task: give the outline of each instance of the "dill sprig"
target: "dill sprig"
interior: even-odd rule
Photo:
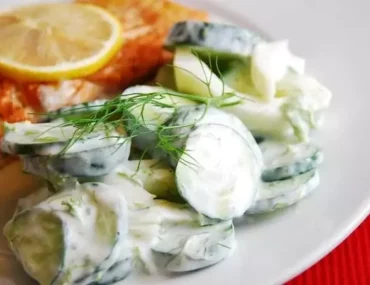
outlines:
[[[76,129],[75,133],[62,152],[66,152],[73,144],[97,131],[104,130],[107,138],[115,138],[110,134],[118,129],[124,129],[128,132],[127,139],[133,139],[153,133],[153,123],[145,117],[145,112],[150,106],[158,108],[159,112],[168,112],[172,116],[178,112],[179,106],[173,100],[167,103],[165,99],[174,99],[178,98],[190,100],[196,103],[206,105],[205,112],[209,106],[219,107],[226,101],[233,97],[235,94],[228,93],[218,97],[205,97],[177,92],[164,89],[159,91],[150,93],[133,93],[122,95],[98,105],[94,105],[93,110],[87,115],[81,117],[75,116],[70,116],[70,112],[65,113],[61,112],[54,115],[48,115],[52,119],[63,119],[63,123],[60,124],[60,127],[74,126]],[[175,160],[183,159],[186,164],[193,164],[188,154],[184,154],[184,149],[175,143],[181,138],[177,135],[173,135],[172,129],[190,127],[190,128],[203,118],[202,117],[190,125],[157,125],[155,131],[157,139],[157,143],[156,148],[161,150]],[[72,112],[87,111],[88,106],[79,106]],[[134,112],[139,113],[138,115],[134,115]]]
[[[182,138],[177,133],[175,128],[191,128],[200,120],[201,120],[207,111],[209,106],[220,108],[233,106],[241,103],[239,96],[236,92],[225,92],[224,84],[220,94],[215,97],[211,89],[212,74],[208,79],[205,70],[206,63],[199,59],[206,80],[204,81],[193,74],[195,78],[199,80],[208,87],[210,97],[206,97],[178,92],[167,89],[160,90],[150,93],[137,93],[125,94],[106,101],[102,100],[92,103],[92,109],[89,108],[89,104],[85,104],[70,108],[64,112],[56,112],[47,115],[48,119],[62,119],[61,127],[72,126],[77,129],[73,137],[63,150],[62,153],[67,151],[73,144],[99,130],[105,130],[107,138],[112,137],[112,132],[121,129],[128,131],[127,139],[130,140],[147,135],[153,135],[153,127],[157,141],[156,146],[150,146],[150,148],[159,149],[173,160],[178,161],[182,159],[185,164],[192,165],[196,164],[189,154],[184,152],[183,146],[178,143]],[[145,115],[147,108],[153,107],[158,109],[158,113],[170,114],[169,118],[173,117],[180,107],[176,102],[176,98],[189,100],[198,104],[205,105],[204,114],[190,125],[173,125],[153,123],[150,119],[148,120]],[[216,71],[221,75],[218,63],[218,59],[216,57],[215,65]],[[83,113],[86,112],[83,116],[73,116],[70,114]],[[209,64],[213,64],[210,56],[208,56]],[[193,50],[194,55],[199,58],[199,55]],[[190,70],[183,69],[185,72],[192,73]],[[176,66],[171,66],[174,68],[181,68]],[[144,152],[148,151],[147,147]]]

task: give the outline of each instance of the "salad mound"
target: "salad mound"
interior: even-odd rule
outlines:
[[[233,220],[244,216],[268,213],[295,204],[313,192],[319,184],[319,168],[323,160],[323,150],[312,141],[312,132],[322,126],[324,111],[330,106],[331,92],[313,77],[305,73],[305,61],[290,52],[287,41],[272,42],[252,31],[234,26],[209,22],[187,21],[174,24],[163,46],[173,53],[173,62],[161,68],[154,79],[155,83],[130,86],[117,97],[64,108],[48,113],[40,124],[27,122],[7,124],[2,145],[3,152],[21,156],[25,171],[45,179],[47,186],[30,196],[20,200],[16,212],[4,229],[11,248],[29,275],[41,284],[112,284],[124,279],[132,272],[156,273],[193,271],[213,265],[227,258],[237,248]]]

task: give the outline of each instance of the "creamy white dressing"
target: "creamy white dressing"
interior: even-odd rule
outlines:
[[[292,55],[288,47],[288,41],[280,41],[276,42],[261,42],[257,44],[253,52],[252,57],[251,72],[252,80],[257,91],[267,100],[271,100],[276,94],[276,84],[287,74],[289,66],[302,75],[304,72],[304,60]]]
[[[57,220],[61,220],[63,226],[58,226],[66,243],[63,246],[65,267],[59,277],[61,284],[67,283],[87,275],[91,276],[86,280],[94,281],[98,276],[92,272],[97,264],[102,264],[107,269],[118,261],[127,260],[122,266],[129,273],[128,258],[133,271],[153,274],[163,270],[180,272],[193,270],[212,265],[224,259],[232,253],[236,245],[233,226],[231,221],[219,222],[202,216],[185,204],[177,204],[161,200],[154,200],[155,196],[150,194],[133,181],[119,174],[123,164],[113,172],[104,178],[104,184],[98,183],[89,183],[80,185],[74,190],[65,190],[54,195],[45,188],[19,201],[18,207],[13,219],[8,223],[7,230],[9,236],[10,229],[18,226],[14,223],[22,213],[29,212],[35,217],[39,217],[40,212],[53,213]],[[23,226],[18,229],[20,233],[28,229],[44,241],[39,244],[44,247],[35,249],[42,252],[49,241],[49,247],[56,246],[51,235],[39,230],[45,224],[40,220],[34,219],[35,225],[31,220],[27,222],[27,229]],[[43,284],[48,282],[39,278],[54,277],[56,272],[52,271],[46,272],[48,267],[39,267],[27,271],[30,275],[39,280]],[[19,252],[21,259],[29,256],[26,252],[35,252],[29,248]],[[110,231],[116,227],[120,228],[118,239],[112,239],[116,231]],[[102,278],[109,279],[110,273],[102,271]],[[59,268],[59,263],[49,268]],[[101,220],[103,216],[110,220]],[[14,249],[19,249],[16,244]],[[24,263],[31,262],[27,259]]]
[[[90,281],[99,277],[109,279],[111,275],[115,278],[124,278],[131,270],[148,274],[160,273],[164,270],[178,272],[185,272],[209,266],[222,260],[234,252],[236,244],[231,220],[220,222],[201,215],[186,205],[173,203],[162,200],[155,200],[155,196],[142,188],[158,184],[167,187],[161,180],[166,180],[167,176],[157,176],[156,171],[169,169],[166,165],[154,160],[144,161],[139,165],[138,161],[120,165],[107,176],[103,178],[103,184],[89,184],[78,186],[79,189],[64,191],[48,198],[52,194],[45,188],[25,199],[20,200],[14,219],[21,213],[28,210],[38,215],[36,209],[43,211],[53,209],[58,217],[68,229],[68,235],[63,237],[68,242],[65,247],[73,245],[79,250],[65,249],[66,254],[64,258],[70,265],[60,280],[66,281],[66,277],[74,279],[92,270],[89,266],[100,262],[109,255],[109,263],[103,262],[105,269],[119,261],[125,276],[116,271],[108,271],[101,276],[90,274]],[[202,131],[192,133],[191,139],[203,139],[195,144],[200,147],[194,155],[208,168],[215,167],[224,169],[225,174],[232,168],[231,176],[219,177],[202,177],[201,167],[194,176],[188,175],[188,182],[205,180],[206,184],[191,184],[192,191],[202,188],[193,203],[208,211],[216,209],[222,213],[238,213],[243,208],[248,209],[247,213],[252,214],[269,211],[295,203],[310,193],[318,185],[318,177],[316,171],[312,177],[306,174],[308,183],[303,184],[297,180],[296,184],[288,184],[270,192],[272,188],[262,188],[260,183],[253,189],[245,189],[246,185],[254,185],[257,174],[258,164],[248,163],[244,165],[242,160],[229,160],[230,154],[219,150],[228,149],[242,157],[253,155],[247,151],[241,151],[246,142],[239,134],[240,141],[232,139],[237,132],[224,126],[215,125],[213,130],[209,125],[205,125],[209,132],[208,136]],[[119,236],[120,244],[112,243],[109,225],[118,224],[124,234]],[[96,217],[104,209],[110,209],[117,219],[110,218],[103,223],[99,223]],[[34,273],[39,267],[25,268],[31,276],[44,278],[45,269],[54,267],[44,267],[41,276]],[[229,185],[234,180],[239,195],[232,194],[223,185]],[[218,202],[216,197],[220,197],[220,203],[228,201],[232,207],[221,205],[217,207],[210,204]],[[294,159],[303,155],[301,151],[293,152],[288,156]],[[53,247],[53,239],[45,234],[45,242],[49,242],[49,247]],[[78,266],[87,255],[90,262],[82,267]],[[30,229],[37,237],[38,226],[42,224],[36,224]],[[272,153],[271,157],[280,152],[273,147],[268,152]],[[258,199],[253,199],[258,188]],[[215,144],[215,139],[223,137]],[[218,128],[225,128],[226,133]],[[153,174],[157,179],[150,179]],[[227,144],[227,149],[221,146]],[[274,161],[264,161],[272,164]]]

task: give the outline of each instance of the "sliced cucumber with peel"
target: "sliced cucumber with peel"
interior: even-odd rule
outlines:
[[[237,132],[233,129],[222,125],[212,124],[200,126],[190,133],[186,141],[184,149],[184,153],[180,158],[176,168],[176,179],[179,193],[190,205],[200,213],[212,218],[221,219],[226,220],[241,216],[253,203],[256,193],[261,173],[260,163],[257,159],[248,142]]]
[[[12,250],[20,261],[29,275],[41,284],[109,284],[124,279],[131,271],[130,253],[127,242],[128,226],[128,215],[125,198],[117,189],[101,184],[84,184],[72,189],[67,189],[58,193],[35,205],[31,206],[16,214],[6,225],[4,231]]]
[[[190,100],[175,96],[170,96],[176,91],[174,91],[160,87],[153,86],[140,85],[134,86],[127,89],[122,93],[122,98],[128,98],[137,94],[148,94],[159,93],[154,100],[161,104],[165,104],[165,106],[156,105],[152,103],[147,103],[139,104],[129,110],[133,119],[128,120],[126,127],[128,132],[133,136],[133,144],[140,149],[147,151],[153,155],[156,150],[157,135],[157,131],[159,127],[172,117],[179,106],[188,105],[195,105],[196,103]]]
[[[254,86],[251,76],[251,60],[252,59],[248,58],[243,60],[234,60],[230,65],[227,70],[222,73],[222,79],[224,83],[232,88],[238,92],[245,94],[248,94],[257,98],[261,97],[261,96]]]
[[[266,182],[288,179],[296,176],[316,168],[323,162],[323,151],[315,145],[311,143],[289,144],[285,142],[269,140],[265,140],[258,145],[263,155],[264,167],[262,174],[262,180]]]
[[[176,90],[176,87],[175,78],[173,66],[168,65],[164,65],[166,66],[163,66],[159,69],[154,81],[155,81],[155,83],[166,88],[168,88],[172,90]]]
[[[260,151],[254,139],[245,126],[235,117],[215,108],[200,105],[179,107],[174,117],[165,124],[166,130],[162,135],[171,138],[171,147],[184,150],[180,157],[162,150],[164,156],[176,169],[175,173],[178,191],[187,202],[199,212],[212,218],[223,219],[229,219],[242,215],[253,202],[263,163]],[[143,140],[143,147],[151,147],[146,145],[148,141]],[[156,145],[154,141],[149,143]],[[241,195],[245,199],[240,199]]]
[[[230,255],[235,249],[236,242],[234,229],[232,221],[224,221],[211,225],[207,225],[201,226],[189,223],[174,225],[166,230],[162,230],[157,241],[152,247],[153,251],[165,254],[170,257],[164,268],[170,272],[187,272],[196,270],[213,265],[221,261]]]
[[[274,137],[291,137],[293,134],[293,130],[288,120],[285,118],[280,109],[285,100],[281,99],[268,103],[262,101],[258,98],[247,94],[236,93],[236,99],[232,98],[224,103],[239,102],[238,104],[222,108],[223,110],[236,116],[242,121],[255,136]],[[235,93],[235,91],[210,70],[208,66],[188,50],[184,49],[177,49],[175,54],[174,63],[174,68],[176,83],[178,91],[208,97],[218,97],[226,93]]]
[[[47,123],[33,124],[29,122],[22,122],[20,123],[12,123],[14,124],[5,123],[5,133],[2,142],[2,151],[11,154],[36,154],[46,148],[57,145],[62,145],[71,140],[78,130],[72,126],[63,126],[63,123]]]
[[[49,112],[49,113],[42,118],[42,122],[47,122],[52,121],[56,119],[62,118],[65,119],[82,118],[90,116],[92,114],[94,114],[102,108],[103,108],[105,103],[110,101],[105,99],[104,99],[101,99],[90,102],[88,102],[75,105],[61,108],[57,110]]]
[[[157,155],[168,160],[176,170],[176,181],[180,195],[186,200],[199,212],[212,218],[227,219],[242,215],[253,202],[263,163],[260,151],[254,139],[245,126],[235,117],[215,108],[199,105],[178,107],[174,116],[163,125],[157,124],[165,129],[161,135],[170,140],[165,142],[177,150],[184,149],[179,156],[164,149],[160,149],[161,154]],[[158,143],[159,138],[155,132],[148,132],[136,137],[137,144],[144,150],[155,150]],[[214,181],[213,187],[201,185],[205,182]],[[204,157],[203,153],[209,153],[208,157]],[[208,150],[214,150],[213,155]],[[240,199],[241,194],[246,199]],[[209,201],[204,203],[199,201]]]
[[[260,188],[258,191],[257,198],[253,205],[247,210],[246,214],[261,214],[270,212],[290,206],[300,201],[313,192],[319,183],[319,176],[318,171],[315,169],[310,171],[286,180],[271,182],[261,182]]]
[[[218,97],[226,93],[231,94],[235,94],[235,98],[230,98],[224,102],[222,109],[238,117],[248,128],[255,136],[263,136],[269,138],[280,139],[284,138],[292,142],[305,141],[309,141],[309,135],[311,130],[317,128],[316,117],[329,105],[331,94],[326,88],[322,88],[318,81],[304,80],[305,75],[300,76],[299,79],[289,81],[284,83],[284,90],[295,90],[293,96],[279,96],[270,101],[248,94],[238,92],[228,85],[220,78],[202,61],[187,49],[177,49],[175,54],[174,63],[174,70],[176,83],[178,91],[208,97]],[[309,81],[308,90],[303,86]]]
[[[171,120],[167,122],[167,124],[174,127],[169,132],[177,138],[176,145],[182,147],[190,133],[196,128],[205,125],[221,125],[234,130],[247,142],[252,152],[256,157],[256,161],[260,163],[258,167],[262,167],[262,156],[254,138],[241,121],[236,117],[213,107],[208,107],[204,105],[200,105],[196,106],[187,106],[179,108],[178,110]]]
[[[120,134],[114,132],[109,135],[102,133],[95,137],[76,141],[73,145],[61,154],[62,148],[53,149],[53,152],[43,152],[42,155],[27,156],[23,158],[25,163],[25,171],[47,178],[54,173],[75,177],[95,177],[105,175],[109,173],[120,163],[127,161],[129,154],[131,145],[130,140],[124,137],[120,137]]]
[[[227,92],[233,92],[233,89],[228,86],[217,77],[217,75],[212,72],[208,65],[186,48],[177,48],[174,57],[174,71],[176,86],[178,91],[190,94],[198,95],[206,97],[217,97],[222,95]]]
[[[210,23],[198,21],[186,21],[177,23],[173,26],[165,42],[164,46],[169,49],[172,50],[179,47],[187,47],[205,56],[214,56],[231,58],[234,57],[245,57],[251,55],[256,44],[264,40],[261,35],[255,32],[232,25],[217,23]]]
[[[161,87],[153,86],[142,85],[138,85],[126,89],[122,94],[122,98],[129,98],[137,94],[149,94],[158,93],[158,95],[153,98],[152,102],[140,104],[130,109],[130,113],[134,116],[136,120],[149,130],[156,130],[158,126],[159,126],[166,122],[173,114],[179,106],[190,105],[195,105],[196,103],[190,100],[186,99],[176,96],[171,96],[171,94],[175,94],[178,92],[172,90]],[[130,126],[127,127],[130,129]]]
[[[138,260],[140,265],[150,272],[156,267],[160,267],[169,272],[188,272],[210,266],[219,262],[228,256],[234,251],[236,243],[232,220],[225,221],[213,220],[203,216],[198,213],[186,204],[171,203],[163,200],[156,200],[151,206],[132,213],[129,220],[129,232],[132,238],[132,244],[134,249],[133,260]]]

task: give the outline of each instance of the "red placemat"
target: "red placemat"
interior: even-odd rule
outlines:
[[[370,285],[370,215],[365,222],[347,239],[332,252],[312,267],[302,274],[286,284],[287,285]]]

